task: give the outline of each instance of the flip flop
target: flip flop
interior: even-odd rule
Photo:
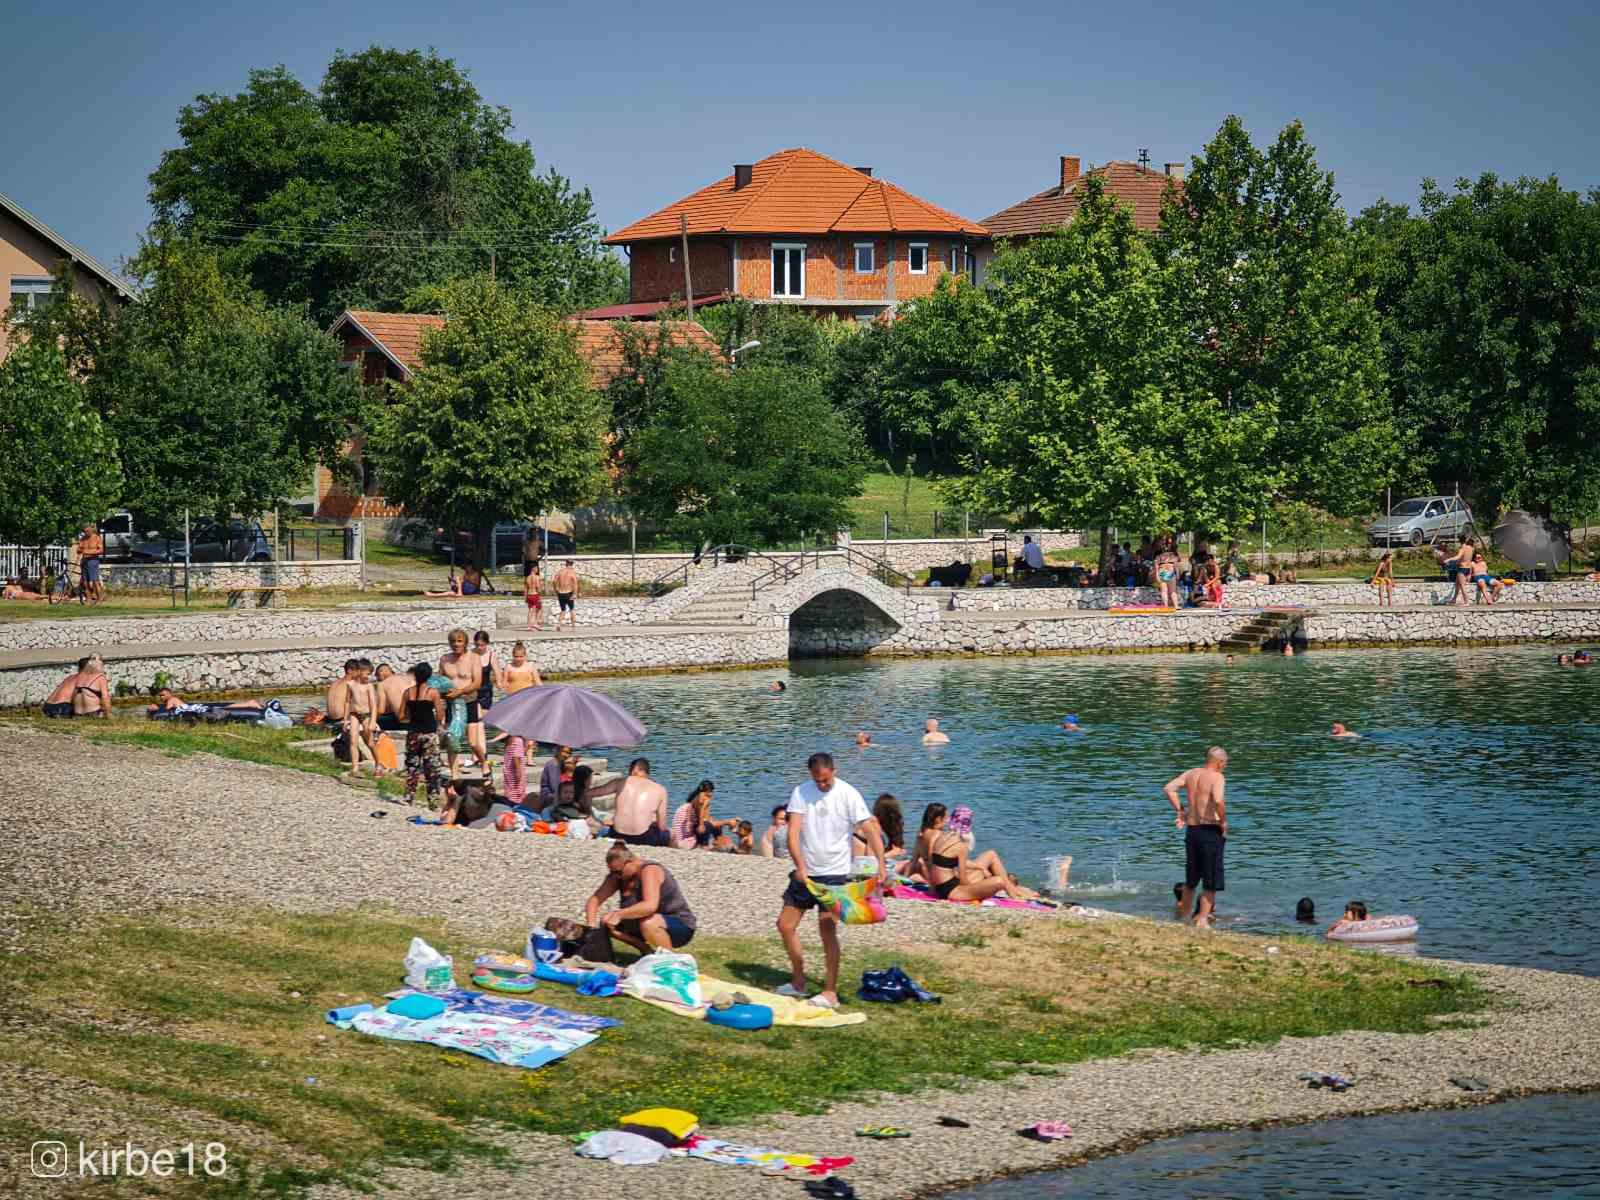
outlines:
[[[808,993],[801,989],[797,989],[790,983],[786,982],[772,989],[774,994],[788,998],[802,1000],[807,998]]]
[[[1018,1131],[1019,1135],[1044,1143],[1048,1143],[1073,1137],[1071,1126],[1061,1121],[1042,1121]]]
[[[862,1127],[855,1130],[855,1136],[882,1139],[910,1138],[910,1131],[887,1125]]]
[[[1449,1082],[1455,1086],[1469,1092],[1486,1092],[1492,1090],[1491,1085],[1473,1077],[1450,1077]]]
[[[970,1123],[958,1118],[946,1116],[939,1116],[936,1123],[941,1126],[951,1128],[971,1128]]]
[[[839,1006],[839,1001],[825,999],[819,994],[808,999],[806,1003],[814,1007],[830,1010],[837,1010]]]

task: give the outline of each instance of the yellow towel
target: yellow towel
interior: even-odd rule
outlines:
[[[804,1001],[782,996],[746,985],[719,979],[701,974],[700,983],[703,996],[714,997],[720,993],[742,992],[755,1004],[772,1008],[775,1025],[829,1028],[859,1024],[868,1020],[865,1013],[835,1011],[812,1005]],[[696,1020],[705,1020],[705,1011],[662,1000],[634,997],[658,1008]]]

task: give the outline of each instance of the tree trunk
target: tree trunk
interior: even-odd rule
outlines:
[[[1111,555],[1111,531],[1109,525],[1103,525],[1100,530],[1098,565],[1102,586],[1106,585],[1109,574]]]

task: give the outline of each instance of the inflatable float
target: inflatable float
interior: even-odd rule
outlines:
[[[1376,943],[1415,940],[1419,930],[1419,923],[1414,917],[1407,915],[1395,915],[1342,923],[1338,928],[1330,930],[1325,936],[1331,940],[1355,943]]]
[[[472,982],[479,987],[490,990],[514,994],[531,992],[537,986],[534,963],[524,958],[508,954],[495,952],[481,955],[476,958],[471,975]]]
[[[759,1030],[773,1026],[774,1016],[772,1009],[764,1005],[748,1004],[735,1004],[723,1009],[712,1007],[706,1009],[705,1018],[708,1023],[723,1027],[745,1030]]]

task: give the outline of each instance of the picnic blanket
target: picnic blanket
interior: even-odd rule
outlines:
[[[786,997],[743,984],[703,975],[699,977],[702,995],[714,998],[720,993],[743,992],[753,1004],[771,1008],[775,1025],[816,1028],[831,1028],[863,1023],[868,1019],[863,1012],[845,1013],[811,1005],[804,1001]],[[705,1020],[706,1006],[692,1007],[655,998],[633,997],[666,1011],[697,1020]]]
[[[349,1029],[388,1040],[425,1043],[449,1049],[458,1049],[499,1064],[534,1069],[557,1060],[597,1038],[596,1033],[545,1024],[538,1021],[463,1010],[448,1010],[437,1017],[413,1020],[365,1005],[328,1012],[327,1019],[338,1028]]]
[[[596,1032],[621,1025],[621,1021],[608,1017],[577,1013],[534,1002],[487,994],[483,992],[457,987],[436,996],[447,1004],[447,1012],[466,1012],[507,1017],[519,1020],[531,1020],[558,1028],[587,1032]],[[403,988],[387,994],[389,1000],[415,993],[413,989]]]

